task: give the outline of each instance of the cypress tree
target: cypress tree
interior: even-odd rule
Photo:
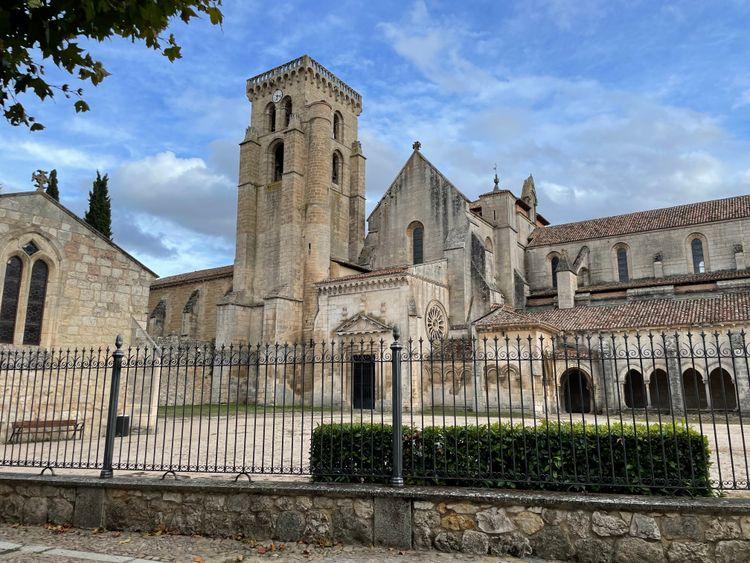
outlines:
[[[56,169],[52,169],[50,173],[46,190],[47,195],[53,198],[54,200],[59,202],[60,196],[58,186],[58,182],[57,173]]]
[[[89,208],[84,218],[86,222],[101,233],[109,238],[112,238],[111,225],[111,207],[110,198],[108,192],[108,175],[101,176],[97,170],[97,177],[89,194]]]

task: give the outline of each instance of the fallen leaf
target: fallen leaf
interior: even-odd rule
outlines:
[[[121,545],[124,544],[130,543],[131,542],[131,538],[127,538],[127,539],[122,540],[118,542],[117,543]]]
[[[257,547],[257,551],[260,555],[264,555],[267,551],[267,549],[263,546],[259,546]]]

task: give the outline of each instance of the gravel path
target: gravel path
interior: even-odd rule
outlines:
[[[269,560],[288,561],[380,562],[384,561],[425,562],[444,562],[465,561],[503,563],[542,562],[538,559],[519,559],[508,557],[471,556],[464,554],[447,554],[432,552],[402,551],[376,547],[324,546],[300,543],[282,544],[269,541],[259,542],[186,536],[137,533],[81,530],[49,525],[45,527],[0,524],[0,541],[28,546],[41,546],[88,552],[87,557],[64,557],[57,551],[51,554],[22,552],[18,550],[0,555],[0,561],[41,561],[117,561],[105,555],[123,556],[143,560],[201,563],[226,563],[240,561],[265,561]]]

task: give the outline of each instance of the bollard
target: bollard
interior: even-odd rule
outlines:
[[[390,347],[391,351],[392,379],[392,427],[393,431],[392,436],[392,473],[390,484],[395,487],[404,487],[402,450],[403,446],[402,421],[401,364],[401,354],[402,346],[399,341],[400,335],[400,331],[398,327],[394,325],[393,332],[393,336],[394,340]]]
[[[113,363],[111,384],[108,411],[103,466],[100,474],[100,478],[113,478],[113,472],[112,466],[117,414],[117,408],[123,353],[122,349],[123,341],[122,337],[118,335],[115,342],[116,349],[113,353]]]

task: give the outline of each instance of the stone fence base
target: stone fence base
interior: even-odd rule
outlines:
[[[107,481],[89,477],[7,475],[0,476],[0,519],[10,522],[70,524],[79,527],[142,531],[163,530],[175,533],[295,541],[301,539],[482,554],[508,555],[595,562],[661,562],[750,561],[750,498],[689,499],[501,491],[455,488],[408,487],[401,490],[381,486],[270,482],[240,483],[205,480],[164,481],[149,478],[119,477]]]

